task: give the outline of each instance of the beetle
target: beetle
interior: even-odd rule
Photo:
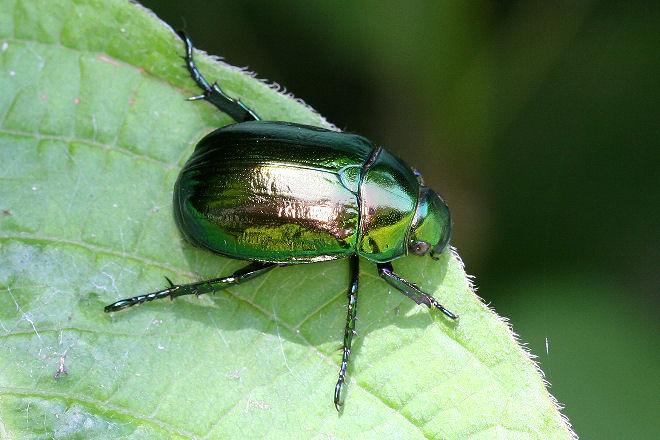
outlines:
[[[188,100],[206,100],[233,119],[235,123],[215,130],[201,140],[179,174],[174,188],[173,203],[176,223],[186,239],[193,244],[229,258],[251,261],[247,266],[227,276],[177,286],[168,279],[169,288],[121,300],[105,307],[105,312],[115,312],[134,305],[163,298],[207,294],[254,279],[277,267],[347,258],[350,263],[347,316],[344,334],[341,365],[334,393],[334,404],[338,412],[342,404],[341,395],[356,325],[360,257],[375,263],[380,277],[413,301],[439,310],[454,321],[459,317],[441,305],[437,300],[394,272],[391,261],[408,254],[435,257],[446,249],[451,235],[452,225],[449,207],[438,194],[423,184],[421,174],[383,148],[358,135],[287,122],[264,121],[242,102],[227,95],[217,83],[210,84],[199,71],[193,59],[193,44],[186,34],[178,32],[184,43],[186,68],[203,93]]]

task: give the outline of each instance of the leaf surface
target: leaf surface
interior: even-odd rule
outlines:
[[[473,292],[457,257],[447,252],[439,262],[412,257],[396,263],[397,271],[420,284],[462,317],[456,325],[386,287],[370,263],[362,261],[358,330],[353,350],[344,412],[338,415],[332,403],[344,326],[348,265],[342,261],[277,269],[259,280],[210,296],[156,302],[108,316],[102,306],[118,299],[163,288],[166,276],[180,283],[232,273],[244,263],[212,255],[183,241],[171,214],[171,189],[181,167],[202,135],[232,121],[208,104],[183,100],[198,92],[182,65],[182,44],[170,29],[145,9],[123,0],[36,1],[0,0],[0,438],[355,438],[568,438],[572,437],[532,361],[515,340],[507,325],[484,305]],[[325,125],[326,121],[302,104],[237,69],[200,54],[196,57],[203,72],[266,119]]]

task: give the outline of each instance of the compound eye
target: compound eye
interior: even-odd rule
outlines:
[[[410,247],[409,248],[414,254],[422,256],[426,254],[429,250],[430,246],[427,242],[423,241],[417,241],[413,243],[412,243]]]

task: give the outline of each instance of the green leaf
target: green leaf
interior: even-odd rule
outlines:
[[[332,403],[344,326],[348,269],[345,261],[277,269],[258,281],[209,296],[156,302],[109,316],[102,307],[116,299],[163,288],[165,275],[179,283],[226,274],[243,265],[193,247],[182,239],[171,214],[171,190],[179,169],[203,134],[231,120],[208,104],[183,100],[198,92],[181,63],[182,44],[170,29],[140,6],[124,1],[0,0],[0,438],[198,438],[408,438],[568,438],[572,435],[528,354],[517,344],[507,324],[486,307],[473,292],[457,256],[447,252],[439,262],[412,257],[396,263],[397,270],[432,293],[462,318],[455,324],[394,292],[376,276],[373,264],[362,261],[358,330],[352,357],[344,411],[338,415]],[[328,123],[304,105],[235,68],[198,54],[201,69],[265,118],[323,125]]]

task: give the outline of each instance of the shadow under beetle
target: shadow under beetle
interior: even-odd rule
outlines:
[[[452,232],[449,209],[441,197],[424,185],[420,174],[387,151],[362,136],[287,122],[263,121],[243,103],[226,95],[217,83],[209,84],[194,64],[192,41],[180,31],[185,46],[186,68],[203,93],[188,100],[206,100],[231,117],[236,123],[217,129],[202,139],[180,173],[174,188],[174,214],[179,228],[191,243],[227,257],[252,261],[249,265],[228,276],[177,286],[168,279],[170,286],[163,290],[118,301],[104,308],[108,313],[160,298],[207,294],[256,278],[277,267],[345,258],[349,258],[351,275],[348,291],[348,311],[344,335],[342,360],[334,395],[334,404],[338,410],[355,328],[360,256],[375,263],[379,274],[386,282],[417,303],[436,308],[453,320],[458,317],[412,283],[393,272],[392,261],[407,254],[436,256],[446,248]]]

